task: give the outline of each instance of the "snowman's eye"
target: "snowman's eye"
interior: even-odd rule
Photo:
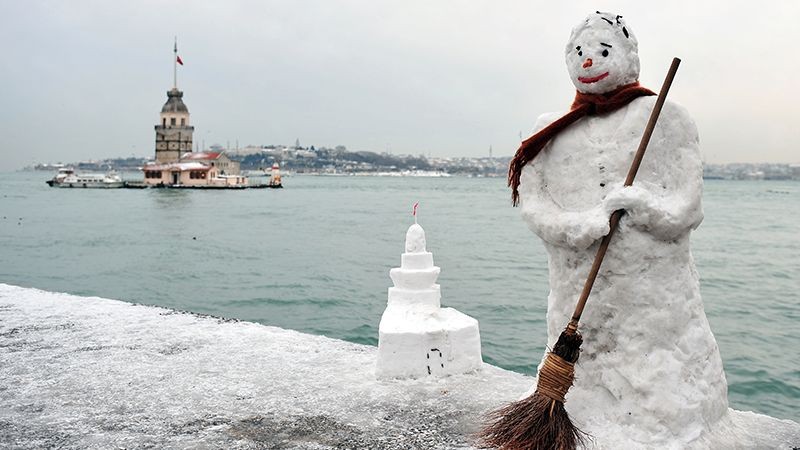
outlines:
[[[604,57],[606,57],[610,54],[609,53],[607,49],[604,49],[602,53],[603,58]]]
[[[577,46],[576,48],[578,56],[582,56],[581,46]]]
[[[578,56],[582,56],[582,51],[578,51]]]

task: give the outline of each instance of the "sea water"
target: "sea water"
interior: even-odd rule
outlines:
[[[377,344],[377,327],[386,302],[389,268],[399,266],[406,228],[412,223],[411,204],[420,201],[418,221],[425,229],[437,265],[441,267],[442,305],[456,308],[480,320],[484,360],[511,370],[534,374],[546,341],[547,259],[540,241],[523,224],[518,210],[510,207],[509,193],[502,178],[325,177],[295,176],[284,178],[285,189],[232,191],[167,190],[95,190],[50,188],[43,182],[51,175],[41,172],[19,172],[0,175],[0,282],[80,295],[99,296],[263,323],[368,344]],[[705,220],[692,238],[706,312],[720,347],[729,386],[731,407],[799,421],[800,387],[800,306],[800,233],[800,183],[788,181],[705,181]]]

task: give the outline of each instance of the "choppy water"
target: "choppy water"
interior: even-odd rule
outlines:
[[[284,190],[214,191],[52,189],[45,185],[46,173],[21,172],[0,175],[0,282],[83,295],[93,295],[248,320],[368,344],[377,344],[377,327],[386,302],[389,269],[398,265],[413,201],[421,202],[420,217],[437,265],[441,266],[442,303],[479,318],[485,361],[513,370],[534,374],[546,340],[547,271],[545,250],[508,203],[508,192],[502,179],[329,177],[288,177]],[[731,407],[800,420],[800,305],[800,182],[707,181],[704,198],[706,219],[692,239],[707,314],[720,346],[728,380]]]

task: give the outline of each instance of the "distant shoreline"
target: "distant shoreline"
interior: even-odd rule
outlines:
[[[506,178],[510,157],[433,157],[367,152],[352,152],[345,149],[335,150],[311,147],[307,149],[299,148],[288,148],[281,151],[264,151],[260,153],[244,154],[235,152],[227,153],[232,161],[239,162],[242,172],[258,177],[260,172],[266,174],[274,162],[279,162],[283,175],[346,176],[402,176],[443,177],[456,176],[498,178]],[[800,180],[800,163],[735,163],[715,164],[705,163],[704,168],[704,180]],[[150,161],[142,157],[113,158],[66,163],[41,163],[21,169],[54,172],[63,167],[70,167],[82,172],[106,172],[113,170],[120,172],[137,172]]]
[[[344,177],[385,177],[446,178],[450,177],[471,178],[506,178],[506,173],[483,173],[457,172],[453,173],[442,171],[429,170],[419,171],[398,170],[394,171],[290,171],[283,172],[284,177],[299,176]],[[783,173],[771,174],[748,171],[732,171],[720,175],[716,169],[708,173],[704,173],[703,180],[742,181],[800,181],[800,173]],[[111,170],[126,174],[139,173],[138,168],[113,168],[105,170],[97,169],[83,169],[82,171],[88,173],[102,173]],[[5,173],[22,172],[54,172],[57,168],[26,167],[21,169],[11,170]],[[251,170],[246,176],[253,178],[269,176],[265,173],[259,174]],[[785,164],[780,166],[791,167],[791,165]],[[75,165],[63,165],[69,167]]]

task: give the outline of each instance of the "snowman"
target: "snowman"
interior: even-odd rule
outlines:
[[[576,99],[606,101],[625,92],[639,91],[605,110],[599,106],[550,136],[539,152],[522,159],[517,169],[518,196],[524,221],[543,242],[549,257],[548,345],[551,349],[571,317],[601,238],[609,232],[609,215],[620,208],[626,212],[610,245],[581,320],[582,352],[575,369],[575,383],[567,395],[566,409],[578,427],[595,436],[597,445],[624,434],[627,448],[700,445],[703,437],[727,412],[727,387],[718,348],[703,309],[697,274],[690,250],[690,233],[702,222],[702,169],[696,126],[684,108],[666,101],[633,187],[622,186],[656,98],[638,86],[639,67],[637,40],[621,16],[598,12],[590,15],[573,30],[566,48],[567,71],[578,92]],[[541,115],[535,125],[535,133],[565,117],[565,112]],[[514,179],[514,164],[509,179]]]

